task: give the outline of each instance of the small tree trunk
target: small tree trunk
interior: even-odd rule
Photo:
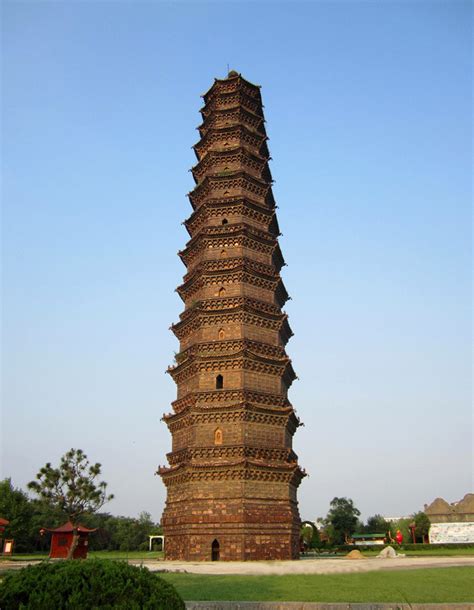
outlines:
[[[77,527],[74,527],[73,532],[73,536],[72,543],[68,551],[67,558],[65,559],[69,560],[73,559],[74,553],[79,543],[79,533]]]

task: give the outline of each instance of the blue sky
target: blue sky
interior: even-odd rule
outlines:
[[[116,498],[107,509],[117,514],[135,515],[145,509],[160,518],[166,491],[154,472],[170,447],[170,435],[160,418],[175,397],[175,385],[164,372],[179,344],[168,329],[183,307],[175,291],[185,270],[176,253],[188,240],[182,221],[191,213],[186,194],[194,185],[188,169],[196,162],[191,147],[198,139],[200,96],[231,67],[262,87],[284,258],[284,280],[292,298],[286,307],[295,336],[286,347],[299,377],[289,396],[305,425],[295,436],[294,447],[309,474],[299,493],[301,514],[308,520],[324,515],[333,496],[350,496],[363,514],[410,515],[438,496],[455,502],[473,487],[471,384],[471,46],[472,5],[467,2],[53,2],[7,1],[2,3],[3,276],[1,473],[23,487],[46,461],[56,462],[70,447],[79,447],[103,465],[103,476]]]

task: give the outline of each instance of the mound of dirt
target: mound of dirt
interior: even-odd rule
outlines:
[[[346,555],[345,559],[356,560],[365,559],[365,558],[362,553],[358,550],[352,550]]]

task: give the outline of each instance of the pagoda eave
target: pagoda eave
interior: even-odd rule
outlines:
[[[181,423],[186,423],[190,425],[194,423],[198,424],[203,418],[207,420],[213,419],[217,419],[221,422],[229,418],[233,420],[238,417],[243,421],[266,421],[266,423],[287,421],[288,431],[293,434],[298,427],[299,421],[290,405],[274,407],[244,401],[235,403],[204,406],[194,403],[189,404],[183,409],[174,413],[163,414],[162,419],[170,429]]]
[[[173,378],[182,373],[191,365],[198,367],[198,371],[202,367],[210,366],[214,364],[221,365],[223,361],[233,362],[237,359],[241,359],[246,362],[254,361],[277,367],[283,367],[286,375],[293,380],[296,379],[289,357],[285,355],[280,357],[265,356],[254,351],[243,342],[240,349],[227,353],[218,352],[214,354],[200,355],[193,355],[183,359],[183,361],[168,367],[167,371]],[[216,343],[217,350],[220,344]]]
[[[270,226],[273,221],[274,211],[265,205],[249,199],[244,196],[229,198],[219,198],[206,201],[192,212],[192,214],[183,222],[191,238],[197,235],[199,228],[203,226],[206,220],[210,218],[236,214],[258,220]]]
[[[204,402],[207,406],[217,403],[221,404],[221,402],[244,403],[263,405],[266,408],[292,408],[288,398],[280,395],[266,392],[237,389],[232,390],[226,389],[220,390],[198,391],[176,400],[172,402],[172,407],[176,413],[182,412],[189,407]]]
[[[277,314],[273,314],[267,311],[259,310],[255,310],[245,302],[245,298],[243,304],[229,310],[224,309],[211,311],[204,311],[197,308],[193,308],[192,314],[185,319],[173,324],[170,328],[175,335],[180,339],[180,333],[188,326],[194,323],[199,323],[206,320],[210,320],[213,318],[217,321],[225,319],[227,317],[231,318],[237,315],[242,316],[246,314],[250,316],[255,316],[263,321],[267,321],[272,326],[276,324],[281,328],[285,335],[292,336],[292,332],[287,321],[287,314],[281,313]]]
[[[271,481],[273,475],[281,478],[289,475],[292,477],[296,475],[302,478],[306,476],[296,463],[280,463],[276,464],[259,460],[251,459],[245,457],[237,459],[218,462],[214,461],[195,463],[183,463],[167,467],[161,465],[156,472],[165,480],[171,476],[185,473],[189,475],[199,475],[199,473],[215,473],[219,479],[219,472],[232,468],[234,476],[233,478],[243,479],[248,478],[265,480],[265,478]]]
[[[260,85],[256,85],[245,79],[239,73],[231,71],[227,77],[222,79],[216,78],[210,88],[203,94],[201,96],[204,100],[206,104],[209,102],[213,95],[225,92],[234,92],[238,90],[240,84],[242,86],[244,91],[248,91],[249,96],[256,98],[259,101],[261,101]]]

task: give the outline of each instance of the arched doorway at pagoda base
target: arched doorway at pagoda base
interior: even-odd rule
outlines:
[[[212,561],[218,561],[220,558],[220,547],[219,543],[217,539],[215,539],[212,543],[212,551],[211,555]]]

